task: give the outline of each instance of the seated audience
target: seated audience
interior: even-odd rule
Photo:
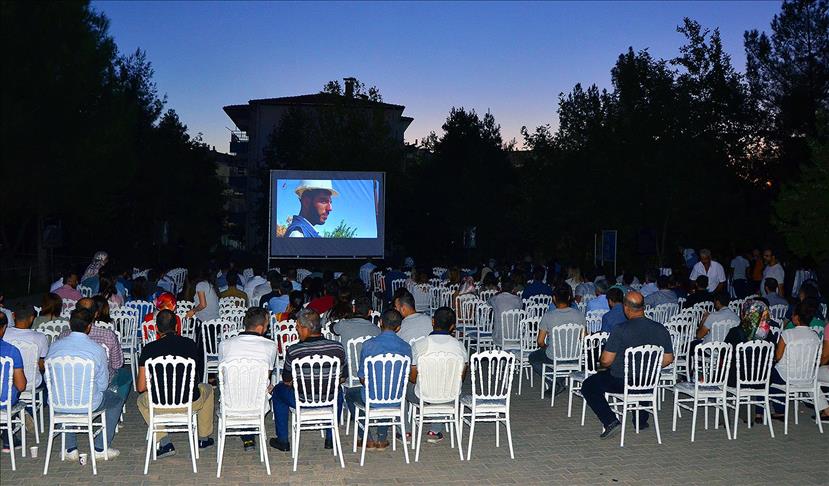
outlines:
[[[38,356],[38,367],[35,386],[39,388],[42,384],[42,373],[44,370],[44,362],[49,350],[49,341],[45,334],[33,330],[32,326],[35,318],[33,306],[25,305],[20,305],[15,310],[14,315],[15,319],[14,326],[8,326],[4,338],[6,342],[19,341],[35,344],[37,348]]]
[[[64,285],[55,290],[54,293],[58,295],[63,299],[78,301],[83,297],[77,289],[79,282],[77,273],[73,271],[68,271],[64,276]]]
[[[296,314],[303,308],[305,301],[304,293],[300,291],[292,291],[289,295],[289,303],[285,311],[277,315],[277,321],[294,320],[296,319]]]
[[[587,302],[586,311],[601,310],[609,310],[609,305],[606,294],[609,288],[609,284],[607,280],[602,277],[595,282],[595,291],[596,297]]]
[[[55,293],[48,293],[43,296],[41,303],[41,309],[39,314],[35,319],[32,326],[32,329],[37,329],[39,325],[53,320],[60,319],[60,316],[62,308],[62,298]]]
[[[144,318],[144,322],[149,322],[156,319],[157,314],[164,310],[168,310],[174,313],[176,322],[176,334],[181,336],[181,331],[182,325],[180,317],[175,313],[177,305],[177,301],[174,295],[169,292],[163,292],[155,298],[154,303],[155,309],[152,313],[148,313]],[[144,339],[149,339],[148,332],[144,331]]]
[[[706,302],[713,302],[713,294],[707,290],[708,286],[708,277],[704,275],[700,275],[694,282],[693,291],[688,296],[683,307],[687,308],[699,303]]]
[[[523,302],[520,296],[513,293],[514,285],[510,279],[505,278],[502,282],[500,291],[494,295],[489,299],[488,303],[493,309],[493,321],[492,334],[493,342],[497,345],[502,345],[502,314],[507,311],[512,310],[519,310],[523,308]]]
[[[788,306],[789,304],[788,300],[779,293],[778,289],[780,286],[779,282],[774,278],[766,278],[763,283],[765,291],[764,297],[768,300],[769,306],[782,305]]]
[[[5,338],[5,334],[8,328],[9,322],[6,313],[0,313],[0,357],[12,359],[11,367],[5,366],[0,369],[0,383],[7,384],[10,374],[12,378],[11,395],[12,396],[8,397],[9,389],[5,386],[0,387],[0,402],[10,401],[10,405],[13,406],[17,404],[21,392],[25,391],[27,384],[27,380],[24,373],[24,364],[22,356],[18,348],[9,343]],[[6,431],[4,430],[2,439],[4,452],[10,450],[10,442]],[[15,437],[15,444],[19,444],[19,440]]]
[[[214,404],[213,389],[210,385],[200,382],[203,376],[204,356],[197,349],[195,344],[191,339],[177,335],[175,331],[176,322],[174,313],[169,310],[161,310],[156,317],[157,339],[144,346],[139,359],[139,371],[135,389],[140,393],[137,400],[137,406],[145,421],[149,425],[149,402],[147,378],[145,364],[150,359],[169,356],[193,359],[195,363],[195,382],[197,386],[193,391],[192,411],[197,414],[197,424],[198,446],[201,449],[212,446],[215,441],[209,436],[213,433]],[[175,455],[176,451],[167,434],[162,432],[156,435],[159,446],[156,452],[158,458]],[[188,379],[182,366],[175,369],[176,382],[186,383]],[[172,380],[168,384],[169,388],[175,385]]]
[[[267,308],[270,312],[278,314],[283,312],[287,309],[290,299],[289,295],[292,290],[292,286],[290,282],[284,280],[277,282],[271,282],[271,286],[274,290],[260,298],[259,306],[264,308],[267,303]]]
[[[527,284],[522,293],[522,299],[527,299],[536,295],[553,295],[553,291],[551,287],[543,281],[546,272],[543,266],[536,266],[533,272],[533,281]]]
[[[124,402],[123,398],[109,389],[111,372],[105,349],[89,335],[93,328],[93,314],[78,301],[79,306],[70,314],[70,333],[52,343],[46,358],[47,365],[50,359],[62,357],[77,357],[91,360],[94,364],[94,375],[92,379],[92,411],[106,410],[107,450],[103,450],[103,435],[99,434],[94,441],[96,459],[113,459],[119,455],[120,451],[112,447],[114,437]],[[67,434],[65,443],[66,449],[66,460],[77,461],[79,457],[76,434]],[[76,376],[74,381],[54,380],[51,384],[58,387],[74,383],[75,389],[74,394],[88,389],[89,384],[83,384],[82,377]],[[72,391],[63,391],[71,396]]]
[[[750,300],[743,303],[741,307],[740,325],[730,329],[725,338],[724,342],[729,344],[733,347],[731,368],[729,369],[728,386],[735,388],[737,380],[737,354],[736,345],[755,340],[765,340],[775,344],[775,334],[770,332],[774,322],[770,319],[768,306],[765,303],[758,300]],[[749,354],[746,359],[751,359]]]
[[[572,293],[571,286],[565,283],[557,286],[553,293],[553,301],[554,307],[546,312],[540,321],[537,342],[539,349],[529,355],[528,359],[535,373],[541,376],[543,364],[553,364],[554,348],[551,344],[554,328],[567,324],[578,324],[584,328],[586,324],[585,317],[578,309],[571,307]],[[560,392],[564,389],[563,383],[564,379],[560,378],[555,391]]]
[[[712,325],[717,322],[728,321],[740,322],[740,319],[728,306],[730,299],[727,291],[722,290],[714,293],[714,305],[715,311],[705,316],[698,327],[696,335],[696,339],[702,339],[702,343],[706,344],[711,342],[713,337],[711,331]]]
[[[618,326],[624,323],[627,319],[626,315],[625,315],[623,303],[624,295],[621,289],[615,287],[608,290],[607,294],[607,298],[610,310],[602,316],[601,332],[606,332],[610,333]]]
[[[246,293],[238,287],[239,279],[238,274],[234,271],[229,271],[225,276],[227,287],[228,288],[219,294],[219,298],[231,297],[240,298],[247,303],[248,301],[248,297]]]
[[[351,339],[363,337],[373,337],[379,335],[381,331],[371,320],[371,308],[369,298],[365,296],[355,300],[352,309],[352,317],[340,320],[333,325],[331,330],[336,335],[340,336],[340,341],[345,347]]]
[[[676,293],[669,288],[670,283],[669,276],[661,275],[656,278],[656,284],[657,290],[644,297],[646,306],[654,307],[658,305],[667,303],[676,304],[678,300]]]
[[[432,332],[432,319],[428,316],[424,314],[416,312],[414,297],[407,290],[403,289],[393,298],[393,306],[403,317],[402,323],[398,332],[398,337],[410,344],[416,339],[422,338],[428,335]]]

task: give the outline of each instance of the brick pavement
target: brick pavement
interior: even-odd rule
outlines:
[[[292,472],[290,454],[269,450],[272,474],[269,478],[256,452],[243,453],[238,437],[228,437],[221,479],[216,478],[216,446],[202,451],[197,474],[192,473],[186,440],[180,434],[172,436],[179,455],[152,463],[148,475],[143,475],[146,427],[135,406],[135,394],[129,399],[125,421],[113,444],[121,450],[121,456],[112,461],[98,463],[98,476],[93,478],[90,464],[82,468],[77,462],[60,462],[57,439],[48,476],[42,476],[45,453],[45,439],[42,435],[38,459],[17,457],[17,471],[11,471],[8,453],[0,457],[0,485],[125,484],[136,485],[233,484],[603,484],[704,484],[708,485],[769,484],[826,485],[829,481],[825,460],[829,455],[829,431],[821,436],[807,410],[801,410],[799,426],[790,422],[789,435],[784,437],[781,422],[775,422],[776,439],[771,439],[766,427],[756,426],[749,430],[741,423],[737,441],[728,441],[724,430],[704,430],[700,420],[695,443],[690,443],[690,416],[683,415],[676,432],[671,432],[671,401],[667,398],[660,416],[663,444],[658,446],[652,426],[638,435],[629,428],[625,447],[620,449],[618,436],[605,442],[597,438],[601,427],[588,408],[586,426],[579,426],[580,401],[576,399],[573,418],[567,418],[566,396],[551,409],[548,400],[540,401],[537,389],[525,384],[523,396],[514,396],[512,412],[515,459],[511,461],[503,433],[501,447],[496,449],[494,427],[490,424],[476,426],[472,460],[461,462],[447,439],[441,444],[423,444],[419,463],[405,464],[401,451],[367,452],[365,467],[359,467],[359,455],[350,452],[351,436],[342,435],[346,465],[343,470],[329,450],[325,452],[320,434],[304,432],[297,473]],[[273,436],[272,422],[268,416],[269,436]]]

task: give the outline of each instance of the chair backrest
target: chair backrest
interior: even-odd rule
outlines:
[[[511,394],[512,380],[515,368],[515,354],[499,350],[489,350],[483,352],[475,353],[471,356],[472,392],[473,402],[479,400],[506,400],[508,405]]]
[[[313,355],[291,361],[294,394],[297,407],[315,407],[334,406],[337,402],[341,363],[339,359],[329,356]]]
[[[520,339],[522,352],[527,355],[537,349],[538,347],[537,341],[539,328],[540,319],[536,318],[537,319],[525,319],[520,322]]]
[[[364,361],[365,388],[367,404],[402,404],[404,400],[410,371],[411,359],[407,356],[386,353],[382,355],[367,357]]]
[[[525,306],[525,315],[528,317],[542,317],[546,313],[550,306],[542,303],[537,303],[531,300],[529,304]]]
[[[476,309],[476,315],[475,322],[481,334],[482,333],[492,333],[494,320],[493,321],[494,311],[493,307],[485,303],[481,303]]]
[[[625,349],[625,356],[624,360],[625,366],[625,376],[624,380],[625,394],[651,392],[655,393],[657,384],[660,377],[661,365],[664,353],[664,349],[660,346],[648,345],[633,347]]]
[[[360,355],[363,343],[371,338],[373,336],[361,336],[355,338],[349,339],[346,345],[346,350],[348,366],[348,386],[359,386],[359,380],[357,376]]]
[[[529,296],[529,300],[534,304],[542,304],[548,307],[553,304],[553,300],[552,296],[544,294],[538,294],[530,297]]]
[[[584,330],[583,326],[573,323],[569,323],[552,328],[550,339],[548,346],[551,346],[553,350],[553,361],[572,362],[578,363],[581,356],[582,334]]]
[[[294,326],[286,326],[278,329],[274,336],[277,347],[277,356],[281,358],[285,356],[286,348],[299,341],[299,336]]]
[[[665,327],[671,332],[677,334],[675,343],[672,337],[672,342],[674,350],[674,355],[675,359],[686,358],[688,354],[690,346],[694,336],[693,332],[695,329],[694,325],[690,322],[686,320],[677,319],[665,324]]]
[[[694,365],[695,384],[698,386],[724,386],[727,381],[731,364],[732,345],[722,342],[711,342],[706,344],[701,344],[696,347],[694,353]]]
[[[95,321],[93,325],[99,328],[106,329],[108,329],[114,331],[116,330],[114,323],[110,323],[102,321]]]
[[[123,306],[121,308],[110,311],[110,317],[114,325],[115,329],[119,331],[123,337],[127,337],[131,333],[137,333],[138,313],[136,309]]]
[[[485,302],[487,301],[497,293],[497,290],[491,289],[493,290],[483,290],[479,292],[479,298]]]
[[[463,359],[455,354],[443,352],[425,353],[418,357],[418,377],[417,377],[419,396],[424,402],[435,403],[442,403],[457,400],[461,390],[461,381],[464,365]]]
[[[194,359],[168,355],[146,360],[144,365],[150,408],[174,408],[191,407],[196,371]]]
[[[602,323],[602,317],[597,317],[594,315],[586,319],[586,329],[588,334],[596,333],[601,331]]]
[[[61,332],[56,329],[46,328],[41,326],[36,329],[36,331],[41,333],[45,335],[50,346],[56,340],[57,340]]]
[[[464,294],[459,296],[456,302],[458,310],[456,321],[458,325],[470,325],[475,323],[476,310],[478,306],[484,303],[484,302],[480,300],[473,294]]]
[[[773,305],[769,307],[769,313],[772,319],[778,322],[782,322],[785,318],[786,313],[788,309],[788,306],[784,304],[776,304],[778,305]]]
[[[734,299],[729,302],[728,307],[731,311],[732,310],[735,314],[740,315],[741,306],[746,301],[743,299]]]
[[[659,316],[662,320],[657,321],[661,323],[666,323],[678,313],[680,309],[678,304],[674,303],[664,303],[656,305],[654,308],[657,312]]]
[[[586,312],[585,317],[587,319],[594,319],[598,318],[600,322],[602,317],[602,316],[610,310],[602,309],[594,309],[596,310],[591,310]]]
[[[154,342],[157,338],[157,328],[155,320],[149,320],[142,323],[142,331],[141,335],[142,339],[142,347],[149,343]]]
[[[703,301],[705,302],[700,302],[694,305],[693,307],[700,309],[701,309],[705,312],[706,312],[710,313],[714,311],[714,303],[710,301]]]
[[[193,309],[196,305],[194,301],[189,301],[183,300],[181,301],[177,301],[176,307],[176,311],[181,311],[183,310],[185,312]]]
[[[426,336],[417,336],[419,337],[415,337],[409,340],[408,343],[411,346],[409,347],[413,347],[415,343],[426,338]]]
[[[70,313],[76,306],[77,301],[70,299],[62,299],[61,316],[68,318]]]
[[[202,322],[201,327],[201,332],[205,359],[206,362],[208,358],[218,358],[218,347],[221,340],[221,334],[226,325],[229,328],[235,327],[235,324],[229,321],[220,318]]]
[[[239,329],[243,329],[243,323],[246,311],[243,308],[232,305],[230,307],[220,308],[220,318],[227,321],[232,322],[235,327]]]
[[[598,372],[599,366],[599,359],[609,336],[608,332],[599,332],[587,335],[582,338],[582,370],[588,375]]]
[[[124,307],[134,309],[138,312],[138,320],[143,321],[147,314],[151,314],[154,310],[154,304],[150,302],[139,300],[127,302]]]
[[[27,382],[27,389],[34,390],[38,373],[39,373],[38,364],[39,357],[37,345],[30,341],[14,341],[14,340],[9,343],[16,347],[20,352],[24,365],[24,372]]]
[[[227,324],[221,329],[221,334],[220,343],[227,340],[240,334],[242,331],[240,328],[234,325]]]
[[[759,340],[753,340],[748,342],[738,344],[736,347],[736,372],[737,381],[740,386],[763,386],[766,390],[768,389],[774,354],[774,346],[771,342]]]
[[[391,281],[392,289],[393,294],[395,292],[400,288],[405,286],[405,279],[395,279]]]
[[[78,357],[70,357],[65,356],[45,359],[45,371],[44,378],[46,382],[49,406],[52,410],[64,413],[92,413],[92,400],[94,385],[93,381],[95,376],[95,364],[92,360]]]
[[[784,370],[785,376],[781,373],[782,378],[789,384],[796,384],[800,385],[804,384],[813,383],[817,378],[817,372],[822,349],[822,340],[815,341],[795,341],[791,343],[787,343],[782,361],[785,361],[786,365]]]
[[[11,410],[11,399],[12,395],[11,390],[13,379],[13,369],[14,364],[12,358],[8,356],[0,356],[0,390],[4,390],[5,394],[0,391],[0,396],[5,395],[7,400],[3,401],[0,401],[0,409]]]
[[[510,341],[519,342],[520,338],[520,322],[526,318],[525,310],[520,309],[511,309],[501,313],[500,322],[502,334],[501,335],[505,341]]]
[[[69,321],[61,319],[56,319],[41,324],[37,329],[38,331],[42,329],[51,329],[56,330],[59,334],[65,330],[70,328]]]
[[[77,291],[83,296],[81,297],[87,298],[92,297],[93,293],[93,292],[92,288],[84,285],[78,285],[77,287]]]
[[[219,387],[222,412],[227,415],[241,414],[258,415],[264,415],[267,408],[266,394],[269,383],[269,366],[264,361],[245,358],[241,358],[220,362],[218,370]]]
[[[176,314],[179,319],[181,323],[181,336],[186,337],[190,339],[195,340],[196,317],[195,316],[188,318],[187,315],[188,310],[182,310],[177,307]]]
[[[730,329],[739,325],[739,322],[735,320],[725,320],[712,323],[710,327],[712,342],[723,342],[726,336]]]
[[[231,306],[245,309],[246,305],[246,300],[240,297],[228,296],[227,297],[223,297],[219,299],[219,306],[222,307]]]

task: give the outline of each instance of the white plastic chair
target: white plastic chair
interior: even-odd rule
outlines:
[[[519,376],[519,381],[518,394],[521,395],[523,379],[522,373],[526,375],[530,382],[530,387],[534,387],[534,372],[529,361],[529,355],[538,349],[537,339],[539,330],[540,317],[532,319],[526,319],[522,320],[520,325],[521,347],[518,351],[518,359],[516,369]],[[514,354],[516,350],[509,350]]]
[[[39,327],[35,330],[45,335],[50,346],[55,341],[58,339],[61,332],[55,329]]]
[[[728,439],[731,440],[731,435],[728,418],[726,385],[731,364],[731,358],[732,348],[730,344],[719,342],[713,342],[696,346],[694,354],[694,382],[682,382],[674,385],[674,398],[672,431],[676,431],[677,416],[680,407],[693,412],[691,432],[691,442],[694,442],[697,417],[699,407],[714,408],[716,413],[715,428],[718,427],[719,411],[723,413],[725,427]],[[708,428],[707,414],[705,427]],[[681,397],[686,394],[688,398]]]
[[[244,358],[225,361],[219,364],[218,375],[220,397],[218,419],[217,478],[220,477],[226,440],[227,435],[248,435],[257,434],[259,438],[260,461],[265,463],[267,474],[271,474],[267,450],[267,436],[264,419],[265,415],[268,410],[267,389],[269,382],[269,367],[264,361]]]
[[[0,357],[0,377],[6,378],[0,385],[5,389],[6,401],[0,401],[0,434],[4,430],[7,434],[9,442],[12,471],[16,470],[14,434],[19,431],[20,433],[22,449],[21,452],[22,457],[26,457],[25,416],[25,403],[19,400],[13,407],[11,404],[12,389],[13,383],[14,364],[11,357]],[[48,465],[48,455],[47,457],[47,467]]]
[[[286,325],[276,331],[274,335],[277,348],[277,361],[275,369],[282,370],[286,353],[287,347],[299,341],[299,336],[294,326]]]
[[[209,374],[214,374],[218,372],[218,348],[221,341],[221,334],[225,326],[232,327],[236,326],[231,322],[220,318],[206,321],[201,324],[201,334],[203,346],[204,364],[203,378],[201,382],[207,382]]]
[[[569,377],[568,417],[571,417],[573,396],[582,397],[583,401],[581,420],[581,425],[584,426],[586,411],[586,403],[581,393],[581,388],[585,380],[590,376],[598,372],[599,366],[599,358],[609,337],[609,333],[605,332],[593,333],[583,337],[581,370],[572,372]]]
[[[586,311],[585,318],[587,320],[594,319],[598,319],[598,322],[601,323],[601,318],[610,310],[604,309],[598,309],[594,310]]]
[[[555,398],[555,385],[557,378],[568,378],[572,372],[579,371],[581,366],[582,334],[585,328],[579,324],[572,323],[554,327],[548,337],[548,346],[553,349],[553,364],[543,363],[541,377],[541,398],[543,399],[547,378],[551,378],[553,389],[550,407],[554,406]],[[552,370],[547,372],[548,368]]]
[[[676,342],[672,342],[674,349],[674,360],[672,365],[676,370],[677,376],[685,376],[690,381],[688,374],[688,354],[690,349],[690,345],[693,339],[696,328],[690,321],[679,319],[674,319],[664,325],[671,332],[677,333],[679,338]]]
[[[764,407],[764,421],[768,426],[771,437],[774,438],[772,421],[769,417],[771,410],[769,399],[769,385],[774,353],[774,345],[768,341],[755,340],[736,345],[736,387],[726,387],[729,403],[726,404],[735,410],[733,429],[733,436],[736,440],[738,427],[739,407],[745,404],[747,417],[747,427],[751,428],[755,415],[751,413],[751,405]]]
[[[409,463],[408,445],[406,441],[405,412],[406,390],[410,369],[411,359],[407,356],[388,354],[378,356],[368,357],[364,360],[365,392],[366,401],[365,406],[355,403],[353,451],[357,449],[358,424],[362,418],[363,424],[363,432],[360,465],[363,466],[364,462],[369,427],[376,426],[392,426],[392,448],[396,451],[396,438],[395,427],[400,426],[404,453],[406,463]]]
[[[694,304],[694,308],[700,309],[704,312],[710,313],[714,312],[715,308],[714,307],[714,303],[710,301],[703,301],[705,302],[700,302],[696,304]]]
[[[97,476],[97,465],[94,450],[94,435],[103,434],[104,458],[108,460],[106,453],[108,448],[105,410],[93,411],[92,405],[95,371],[95,364],[92,360],[75,357],[58,357],[45,360],[45,377],[49,407],[50,423],[46,458],[43,474],[47,475],[54,436],[61,433],[61,459],[65,459],[65,433],[85,432],[88,437],[93,470],[93,474]],[[99,422],[94,421],[99,418]]]
[[[602,324],[602,317],[593,315],[586,319],[586,332],[589,334],[597,333],[601,332]]]
[[[301,431],[306,430],[323,430],[331,429],[334,455],[338,456],[342,469],[344,465],[338,425],[338,395],[341,364],[339,359],[330,356],[314,355],[292,361],[292,375],[295,404],[291,420],[293,471],[297,468]]]
[[[535,302],[530,299],[530,303],[524,307],[526,317],[536,317],[540,318],[546,313],[549,308],[549,306],[545,304]]]
[[[651,345],[626,348],[624,360],[624,391],[620,393],[605,393],[608,401],[620,420],[622,429],[621,434],[620,447],[624,446],[627,412],[633,412],[637,414],[650,411],[653,415],[655,430],[659,444],[661,444],[661,436],[659,427],[657,405],[657,388],[664,351],[663,347]],[[636,428],[637,434],[639,424],[637,419]]]
[[[518,309],[513,309],[502,312],[500,319],[501,333],[502,342],[500,344],[501,349],[506,351],[517,350],[521,350],[521,344],[520,323],[526,316],[525,311]]]
[[[471,460],[471,452],[476,422],[486,422],[495,423],[496,429],[496,447],[500,447],[500,426],[502,422],[505,426],[510,453],[510,457],[514,459],[510,419],[510,403],[512,384],[515,366],[515,355],[504,351],[493,350],[480,353],[476,353],[471,356],[472,394],[463,396],[461,400],[461,433],[464,422],[470,425],[470,433],[467,448],[467,460]],[[470,413],[465,413],[468,408]]]
[[[56,319],[41,324],[36,330],[40,332],[43,332],[47,330],[52,330],[57,331],[58,335],[64,331],[70,328],[68,320],[60,319]]]
[[[771,318],[777,322],[784,322],[787,310],[788,310],[788,306],[784,304],[779,304],[777,305],[773,305],[769,307],[769,313]]]
[[[342,385],[343,389],[362,386],[357,375],[360,355],[363,343],[373,336],[361,336],[356,338],[351,339],[346,343],[345,348],[348,366],[348,376],[346,380]],[[346,407],[345,414],[346,412],[346,435],[350,434],[350,425],[351,419],[350,410]]]
[[[534,304],[542,304],[548,308],[553,302],[552,296],[543,294],[539,294],[529,297],[528,301],[529,300]]]
[[[492,334],[494,321],[494,310],[489,304],[481,303],[476,309],[476,328],[473,332],[475,340],[475,348],[476,352],[493,348],[494,346]]]
[[[154,319],[149,321],[142,322],[141,328],[141,332],[142,348],[148,344],[148,343],[153,342],[157,339],[157,327]]]
[[[412,441],[416,443],[415,463],[419,461],[420,444],[422,440],[423,423],[440,423],[447,424],[453,447],[456,433],[460,459],[464,460],[461,441],[461,428],[459,405],[462,375],[465,364],[459,355],[443,352],[433,352],[419,356],[417,366],[418,370],[417,381],[419,402],[412,404],[413,412]]]
[[[785,353],[788,357],[783,358],[787,360],[786,375],[780,375],[786,383],[782,384],[771,383],[770,388],[776,390],[769,393],[771,402],[784,405],[784,435],[788,434],[788,419],[790,412],[790,403],[794,403],[794,422],[798,425],[798,407],[800,402],[809,402],[813,403],[818,393],[823,393],[818,389],[817,374],[822,350],[823,340],[816,343],[811,341],[807,342],[800,341],[786,344]],[[819,411],[815,417],[820,433],[824,433]]]
[[[219,299],[220,308],[222,307],[233,306],[239,308],[246,309],[247,305],[246,299],[238,297],[229,296],[227,297],[223,297]]]
[[[711,342],[724,342],[726,336],[731,328],[738,326],[739,322],[735,320],[726,320],[722,321],[719,321],[712,323],[709,329],[712,336]]]
[[[147,360],[144,365],[149,409],[149,415],[144,473],[146,475],[148,471],[150,455],[156,460],[157,446],[155,434],[159,432],[186,432],[190,447],[193,472],[197,472],[196,460],[198,456],[197,437],[197,414],[192,410],[193,394],[196,370],[194,359],[168,355]],[[175,373],[178,368],[182,373]]]
[[[18,398],[20,402],[24,402],[27,408],[31,408],[36,443],[39,443],[39,433],[45,431],[44,416],[44,388],[36,388],[37,377],[40,373],[38,366],[39,359],[38,348],[35,343],[27,341],[9,341],[13,346],[17,347],[21,354],[24,364],[24,373],[27,381],[26,390],[20,393]]]
[[[153,303],[146,301],[137,300],[125,303],[124,307],[130,309],[135,309],[137,312],[137,320],[142,323],[147,314],[152,314],[155,308]]]

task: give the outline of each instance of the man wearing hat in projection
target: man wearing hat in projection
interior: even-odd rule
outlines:
[[[294,215],[290,224],[287,228],[285,234],[288,237],[321,238],[320,234],[314,229],[313,225],[321,225],[325,223],[332,209],[332,197],[340,195],[334,190],[331,180],[302,180],[295,191],[300,201],[300,210],[299,215]]]

